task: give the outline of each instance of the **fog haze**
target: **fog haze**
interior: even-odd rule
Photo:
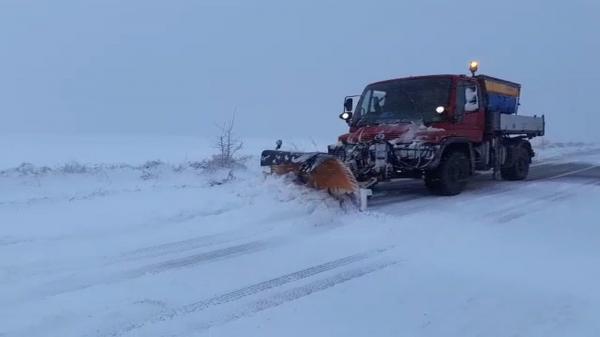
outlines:
[[[0,132],[97,133],[160,133],[213,136],[216,124],[226,119],[235,111],[238,133],[247,137],[336,137],[346,126],[337,118],[344,95],[359,93],[368,82],[403,76],[442,73],[466,73],[469,59],[480,60],[482,73],[518,82],[523,85],[520,114],[546,114],[549,139],[599,141],[600,112],[596,101],[600,72],[596,64],[600,58],[600,4],[595,1],[504,1],[489,3],[478,1],[421,1],[417,2],[385,1],[362,2],[298,1],[166,1],[62,0],[48,1],[0,0]]]

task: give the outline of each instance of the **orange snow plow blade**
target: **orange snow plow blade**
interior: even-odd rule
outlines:
[[[271,172],[278,174],[294,173],[299,179],[299,180],[309,186],[317,189],[326,190],[335,197],[341,197],[350,195],[354,198],[358,197],[359,187],[356,179],[353,174],[347,166],[335,156],[324,153],[303,153],[272,150],[266,150],[262,152],[261,161],[261,166],[271,167]]]
[[[308,181],[309,185],[318,189],[325,189],[335,195],[350,194],[355,194],[358,190],[358,184],[354,176],[347,166],[338,159],[336,158],[328,158],[323,161],[311,171],[308,177]]]

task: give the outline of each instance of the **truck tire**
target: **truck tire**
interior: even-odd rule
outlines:
[[[446,155],[445,155],[440,164],[435,170],[430,171],[425,173],[425,186],[434,194],[449,196],[461,193],[464,189],[467,183],[470,172],[470,164],[469,160],[465,154],[457,151],[453,151]]]
[[[439,181],[435,176],[433,172],[425,174],[425,180],[424,178],[426,188],[431,192],[435,194],[439,194],[440,185]]]
[[[521,146],[516,146],[509,149],[509,162],[512,164],[509,166],[501,167],[501,177],[505,180],[509,180],[513,181],[522,180],[526,179],[528,175],[531,158],[528,150]]]

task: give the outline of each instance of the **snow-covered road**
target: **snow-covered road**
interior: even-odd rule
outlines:
[[[264,178],[256,168],[235,172],[235,179],[219,184],[226,176],[199,172],[191,166],[152,162],[141,165],[65,165],[49,168],[26,165],[0,172],[0,336],[500,336],[599,336],[600,288],[597,284],[600,277],[600,149],[588,148],[584,150],[569,149],[537,160],[526,182],[496,182],[486,175],[476,176],[465,193],[452,198],[429,196],[421,182],[408,181],[381,188],[367,213],[341,208],[324,194],[303,189],[282,178]]]

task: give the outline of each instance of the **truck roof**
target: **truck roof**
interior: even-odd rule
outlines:
[[[384,83],[399,80],[419,79],[434,78],[473,78],[463,74],[437,74],[435,75],[429,75],[413,76],[384,80],[371,83],[368,85]],[[476,75],[475,77],[476,79],[489,80],[500,82],[514,86],[516,86],[520,88],[520,84],[518,83],[502,79],[486,75]]]
[[[368,84],[370,85],[375,84],[379,84],[389,82],[400,80],[416,79],[435,78],[443,78],[463,76],[465,75],[442,74],[438,74],[436,75],[430,75],[412,76],[399,78],[395,78],[386,80],[378,81]]]

